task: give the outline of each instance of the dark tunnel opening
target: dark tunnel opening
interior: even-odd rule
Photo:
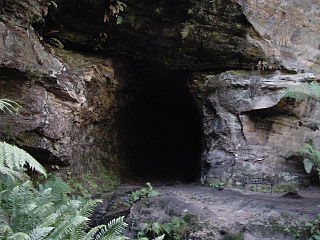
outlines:
[[[131,92],[131,99],[124,110],[123,145],[125,148],[125,161],[131,177],[145,181],[152,180],[191,182],[197,180],[200,176],[200,163],[202,148],[202,128],[200,112],[194,96],[191,93],[187,85],[188,75],[180,72],[161,70],[151,69],[141,71],[134,76],[134,81],[128,85]]]

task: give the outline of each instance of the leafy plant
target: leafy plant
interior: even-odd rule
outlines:
[[[126,239],[121,235],[127,226],[122,217],[113,220],[106,225],[101,225],[94,228],[87,232],[90,217],[95,206],[101,200],[90,200],[72,199],[67,196],[69,189],[61,179],[56,179],[47,182],[37,188],[34,187],[31,181],[27,181],[21,184],[17,184],[13,179],[7,186],[2,186],[0,205],[2,213],[0,230],[4,240],[8,239],[19,239],[18,236],[22,239],[28,239],[69,240],[73,239],[78,240],[107,239],[111,240],[122,239]]]
[[[183,238],[186,233],[187,232],[183,230],[183,227],[187,224],[185,220],[183,218],[178,217],[171,219],[169,222],[161,224],[157,222],[152,222],[147,224],[142,231],[139,232],[139,235],[145,236],[149,236],[153,238],[165,236],[169,237],[171,239],[175,240],[179,240],[183,239]]]
[[[50,179],[36,188],[27,176],[25,172],[27,166],[46,177],[46,172],[43,166],[29,154],[20,148],[11,145],[4,142],[0,142],[0,235],[2,240],[104,240],[121,240],[127,238],[122,235],[127,225],[124,221],[124,217],[120,217],[111,221],[106,225],[102,225],[95,227],[88,231],[89,227],[90,217],[95,206],[101,200],[93,200],[71,199],[68,195],[71,189],[69,186],[60,179]],[[0,102],[0,110],[4,109],[11,113],[15,111],[16,106],[14,102],[2,99]]]
[[[317,101],[320,101],[320,84],[316,82],[312,82],[310,83],[305,83],[301,85],[288,88],[284,93],[283,98],[290,98],[298,100],[313,99]],[[312,169],[315,169],[318,173],[319,175],[320,171],[320,151],[316,149],[314,145],[312,144],[306,143],[301,147],[300,152],[304,154],[304,162],[303,160],[305,170],[307,173],[311,173]]]
[[[225,183],[218,181],[212,181],[214,182],[210,182],[209,185],[210,187],[218,189],[222,189],[227,185]]]
[[[11,100],[7,99],[0,99],[0,110],[4,112],[15,113],[17,113],[22,107],[22,106],[15,102]]]
[[[305,143],[303,146],[302,148],[301,146],[300,152],[304,154],[304,162],[303,160],[305,170],[307,173],[311,173],[312,169],[315,168],[319,175],[320,171],[320,151],[316,149],[315,148],[312,144]]]
[[[45,4],[48,6],[53,6],[56,10],[58,7],[58,6],[56,2],[54,1],[49,1]]]
[[[160,191],[156,190],[153,189],[152,185],[148,182],[145,184],[149,187],[147,188],[143,188],[139,190],[133,192],[130,197],[129,201],[133,203],[138,201],[142,199],[143,198],[153,197],[158,196],[160,195]]]
[[[159,236],[153,239],[154,240],[164,240],[165,236],[166,235],[162,235],[160,236]],[[136,239],[139,240],[150,240],[146,237],[141,237],[143,238]]]
[[[319,214],[317,219],[313,221],[306,223],[306,229],[309,234],[310,235],[309,240],[320,240],[320,214]]]
[[[316,240],[320,240],[320,214],[318,214],[318,218],[312,221],[305,223],[305,225],[298,224],[293,222],[288,226],[285,228],[284,229],[285,232],[295,237],[295,239],[301,239]]]
[[[111,16],[114,16],[118,18],[118,15],[126,9],[127,5],[124,3],[120,1],[116,0],[111,0],[106,9],[104,15],[104,22],[109,22]],[[117,24],[119,24],[121,23],[117,21]],[[121,21],[122,23],[122,20]]]
[[[24,178],[27,175],[23,173],[24,169],[24,168],[27,164],[29,168],[34,170],[46,176],[46,172],[42,165],[37,161],[28,153],[21,149],[17,147],[4,142],[0,142],[0,173],[8,175],[12,177]]]

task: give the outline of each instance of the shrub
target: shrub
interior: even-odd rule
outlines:
[[[160,191],[156,190],[153,189],[152,185],[148,182],[145,184],[149,187],[147,188],[143,188],[139,190],[133,192],[130,197],[129,201],[132,203],[133,203],[142,199],[143,198],[159,196],[160,195]]]

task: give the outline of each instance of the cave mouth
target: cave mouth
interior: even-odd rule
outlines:
[[[134,79],[128,86],[130,93],[131,99],[124,109],[123,144],[125,148],[125,158],[126,166],[129,172],[129,177],[143,181],[155,180],[168,181],[195,182],[200,176],[200,163],[202,148],[202,127],[200,113],[195,97],[191,93],[187,85],[188,78],[188,74],[179,72],[160,69],[149,68],[142,70],[135,74]]]

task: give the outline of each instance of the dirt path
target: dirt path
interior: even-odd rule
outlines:
[[[238,190],[224,189],[220,191],[212,188],[189,185],[176,185],[174,186],[163,186],[158,188],[163,192],[161,196],[150,199],[145,199],[135,204],[131,210],[130,217],[142,225],[150,221],[165,222],[174,216],[182,216],[186,214],[197,216],[200,227],[193,236],[193,239],[201,239],[205,240],[218,239],[233,239],[229,236],[232,236],[236,239],[255,240],[268,240],[295,239],[284,233],[284,228],[290,225],[297,225],[315,218],[320,211],[320,209],[316,206],[320,204],[320,194],[319,190],[312,190],[298,191],[298,195],[292,194],[286,198],[281,194],[274,194],[247,192]]]

